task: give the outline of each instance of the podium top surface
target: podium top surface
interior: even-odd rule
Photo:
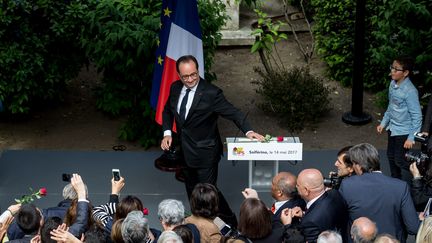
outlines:
[[[255,139],[252,139],[252,140],[246,137],[227,137],[226,140],[227,143],[254,143],[259,141]],[[300,141],[299,137],[283,137],[283,142],[278,142],[281,143],[300,143]],[[277,142],[277,137],[273,137],[269,142]]]

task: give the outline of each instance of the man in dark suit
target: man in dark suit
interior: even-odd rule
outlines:
[[[406,242],[407,233],[416,235],[420,222],[413,203],[407,183],[399,179],[389,177],[381,173],[380,169],[379,154],[375,147],[367,143],[363,143],[352,147],[349,151],[349,155],[353,163],[354,169],[357,175],[346,178],[342,181],[339,191],[345,200],[348,207],[350,224],[359,217],[366,217],[375,222],[377,226],[379,234],[386,233],[394,236],[402,242]]]
[[[289,208],[299,207],[303,210],[305,209],[306,205],[305,201],[298,195],[296,188],[296,176],[289,172],[279,172],[272,180],[272,184],[271,193],[272,197],[276,200],[271,209],[273,213],[272,224],[273,228],[282,227],[283,225],[280,219],[281,213],[284,209]],[[296,224],[300,223],[297,220]]]
[[[306,211],[304,212],[298,207],[284,209],[281,214],[281,220],[285,227],[292,227],[292,221],[293,217],[301,217],[301,221],[298,227],[303,234],[306,242],[316,242],[320,233],[326,230],[334,230],[340,232],[345,243],[347,239],[347,228],[346,230],[348,215],[347,217],[346,205],[343,199],[340,195],[338,191],[333,189],[326,191],[323,181],[323,177],[320,171],[316,169],[305,169],[298,175],[297,182],[297,189],[299,194],[306,202]]]
[[[181,150],[186,164],[184,171],[186,187],[189,198],[196,184],[201,183],[209,183],[216,186],[217,182],[218,168],[218,163],[223,152],[223,147],[217,124],[217,118],[221,116],[234,122],[248,138],[253,139],[264,140],[263,136],[254,132],[244,116],[241,112],[225,99],[222,90],[200,78],[198,70],[198,63],[195,57],[189,55],[180,57],[176,63],[176,67],[180,80],[176,81],[171,85],[170,94],[163,111],[163,124],[164,136],[160,146],[164,150],[168,150],[172,144],[172,138],[171,133],[174,120],[179,137]],[[237,223],[235,217],[222,194],[219,193],[219,202],[221,218],[228,221],[235,227]]]

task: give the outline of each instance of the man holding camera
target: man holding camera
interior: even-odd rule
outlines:
[[[410,171],[413,177],[411,188],[411,192],[412,198],[416,207],[417,211],[423,211],[428,201],[432,196],[432,168],[429,163],[429,166],[428,170],[424,172],[424,175],[421,174],[417,166],[417,162],[413,162],[410,166]]]
[[[341,149],[337,154],[337,159],[334,164],[337,169],[337,172],[331,171],[329,174],[329,178],[325,178],[324,181],[324,185],[329,188],[338,189],[339,189],[341,181],[346,177],[348,177],[355,174],[351,160],[349,159],[348,150],[353,146],[346,146]]]
[[[351,225],[355,219],[362,217],[367,217],[376,223],[379,234],[386,233],[393,235],[402,242],[406,242],[407,234],[416,234],[419,227],[420,221],[415,209],[410,193],[408,184],[404,181],[384,175],[380,170],[379,154],[375,147],[367,143],[363,143],[353,146],[349,151],[349,155],[355,171],[357,175],[342,180],[339,191],[347,203]]]
[[[422,154],[418,155],[411,153],[409,157],[411,162],[409,169],[413,177],[411,188],[411,192],[414,203],[418,211],[422,211],[426,205],[428,201],[432,196],[432,166],[430,166],[431,161],[432,149],[432,142],[429,138],[430,131],[432,119],[432,96],[428,103],[424,121],[422,126],[421,133],[416,134],[415,139],[421,142],[421,153]]]

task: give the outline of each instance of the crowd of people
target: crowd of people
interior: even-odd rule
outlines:
[[[416,199],[410,195],[417,188],[411,187],[405,181],[381,174],[378,151],[370,144],[364,143],[342,149],[338,154],[335,164],[339,179],[338,183],[325,186],[323,174],[319,170],[312,168],[302,170],[297,176],[287,171],[280,172],[274,176],[270,190],[274,201],[273,205],[267,205],[260,199],[257,191],[251,188],[246,188],[241,192],[245,198],[239,209],[239,220],[236,226],[226,224],[219,216],[219,191],[214,185],[207,183],[198,183],[192,191],[189,203],[190,213],[185,211],[184,202],[174,199],[165,199],[159,203],[157,214],[160,222],[149,222],[142,201],[133,194],[118,198],[125,185],[125,178],[111,179],[111,193],[106,204],[94,206],[89,202],[87,188],[79,174],[73,174],[71,182],[64,187],[63,194],[64,199],[55,207],[43,209],[37,208],[33,203],[12,205],[0,215],[0,236],[3,242],[59,242],[63,243],[82,242],[116,242],[121,243],[162,242],[209,243],[230,242],[238,243],[245,242],[317,242],[322,243],[339,242],[406,242],[408,234],[417,235],[417,242],[432,242],[432,220],[415,210]]]
[[[361,243],[376,242],[381,243],[406,242],[408,234],[416,235],[417,242],[432,242],[432,221],[429,210],[422,212],[432,194],[432,167],[421,172],[416,162],[405,160],[405,153],[415,145],[414,134],[422,130],[427,136],[430,129],[432,104],[428,106],[425,124],[421,129],[422,118],[417,91],[409,78],[413,68],[412,58],[397,57],[390,67],[391,83],[389,87],[389,105],[380,124],[376,127],[378,134],[386,130],[388,134],[387,156],[390,163],[391,177],[382,173],[378,151],[372,144],[364,143],[343,148],[338,154],[335,164],[338,171],[330,176],[330,181],[324,179],[323,174],[315,168],[304,169],[297,176],[287,171],[278,173],[273,179],[270,190],[275,203],[266,206],[255,190],[248,187],[241,192],[245,198],[240,207],[238,221],[230,206],[217,186],[218,166],[223,148],[217,125],[218,116],[232,120],[248,138],[263,141],[264,137],[254,131],[242,113],[225,99],[222,90],[201,78],[198,69],[198,62],[194,56],[186,55],[179,58],[175,64],[179,79],[173,83],[163,113],[163,135],[160,148],[169,151],[175,146],[172,131],[177,130],[183,164],[182,169],[191,212],[185,212],[184,202],[173,199],[166,199],[160,202],[158,209],[159,222],[149,222],[142,201],[132,194],[119,199],[119,195],[125,184],[124,178],[112,179],[111,196],[106,204],[95,206],[89,202],[87,189],[80,175],[74,174],[63,192],[64,199],[55,208],[39,209],[33,204],[12,204],[0,216],[0,235],[2,242],[55,242],[68,243],[83,242],[148,243],[152,242],[163,243],[220,243],[251,243],[304,242],[333,243],[348,242]]]

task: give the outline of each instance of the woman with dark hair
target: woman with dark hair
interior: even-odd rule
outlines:
[[[119,181],[115,181],[113,177],[111,180],[111,192],[109,202],[100,206],[94,207],[92,216],[94,220],[100,223],[104,226],[107,233],[111,234],[112,229],[113,225],[117,220],[126,218],[127,214],[133,211],[139,211],[144,212],[144,207],[142,201],[137,197],[132,195],[128,195],[119,202],[119,195],[121,191],[125,184],[125,179],[121,176]],[[150,237],[153,239],[159,235],[160,231],[154,229],[150,229],[151,233]]]
[[[117,204],[115,214],[115,220],[126,218],[129,212],[134,211],[143,211],[144,207],[141,201],[138,197],[131,195],[129,195],[124,198]]]
[[[272,215],[266,206],[261,200],[254,198],[249,198],[244,200],[240,207],[239,222],[238,229],[242,236],[246,237],[255,243],[262,242],[271,242],[273,243],[278,242],[282,242],[283,228],[276,228],[272,230]]]
[[[214,242],[220,242],[221,236],[219,229],[214,223],[213,221],[217,215],[218,211],[218,207],[219,201],[217,189],[213,185],[206,183],[198,183],[195,187],[191,194],[190,203],[191,211],[192,215],[186,218],[185,221],[187,223],[195,224],[200,232],[201,241],[213,243]]]

